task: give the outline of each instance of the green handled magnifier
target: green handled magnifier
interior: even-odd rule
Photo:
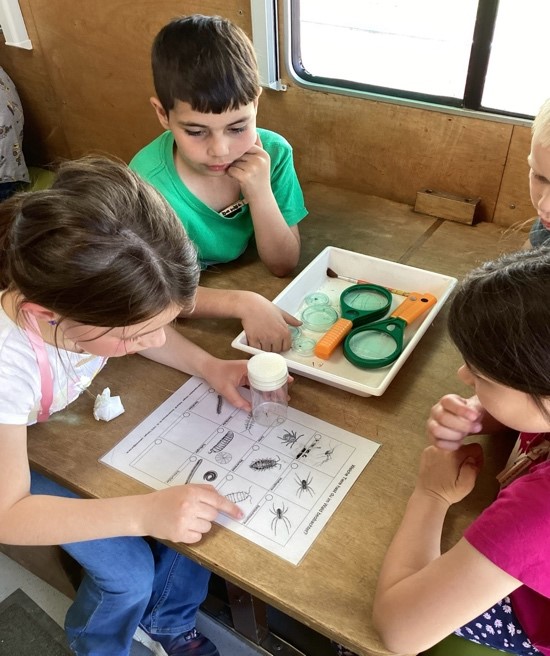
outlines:
[[[422,294],[412,291],[408,296],[387,319],[354,328],[345,339],[344,346],[344,356],[353,364],[362,368],[381,368],[394,362],[403,351],[404,332],[406,327],[429,309],[434,306],[437,301],[436,297],[428,293]]]
[[[390,309],[392,302],[392,294],[384,287],[370,283],[354,285],[344,290],[340,296],[341,316],[317,343],[315,347],[315,355],[324,359],[328,359],[338,345],[353,328],[382,318]]]

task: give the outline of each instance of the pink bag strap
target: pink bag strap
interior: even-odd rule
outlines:
[[[24,328],[34,352],[40,373],[41,385],[41,393],[40,410],[37,418],[39,422],[45,421],[49,418],[51,405],[53,400],[53,379],[44,341],[41,335],[37,320],[31,313],[25,313],[25,318],[28,325]]]

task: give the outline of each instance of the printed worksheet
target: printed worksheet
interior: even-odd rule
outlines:
[[[155,489],[190,483],[210,483],[223,495],[238,504],[245,514],[242,520],[236,521],[222,514],[218,515],[218,523],[292,563],[298,564],[380,445],[289,407],[287,419],[279,418],[266,427],[255,422],[250,413],[234,408],[201,379],[194,376],[99,460]],[[243,388],[240,392],[249,399],[249,391]]]

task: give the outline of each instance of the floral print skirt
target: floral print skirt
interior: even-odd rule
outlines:
[[[473,642],[505,652],[525,656],[535,656],[540,653],[532,644],[521,626],[512,608],[509,597],[505,597],[502,601],[478,617],[454,632],[457,635]]]

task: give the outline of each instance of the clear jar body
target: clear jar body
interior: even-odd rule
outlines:
[[[286,419],[288,404],[288,387],[286,382],[276,389],[267,391],[259,390],[251,386],[251,395],[252,415],[255,422],[263,426],[269,426],[281,419]]]

